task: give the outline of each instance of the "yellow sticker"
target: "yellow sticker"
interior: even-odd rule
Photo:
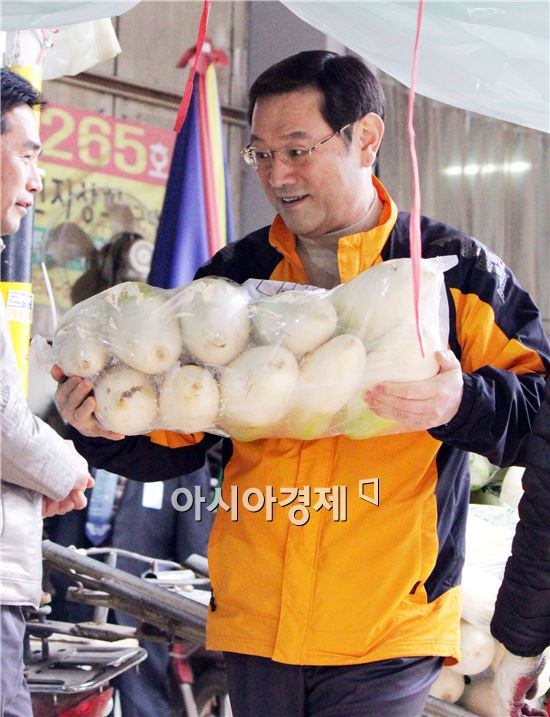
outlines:
[[[20,290],[9,289],[6,304],[6,314],[9,321],[14,321],[31,324],[32,320],[33,298],[33,293]]]

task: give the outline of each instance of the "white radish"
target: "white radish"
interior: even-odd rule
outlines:
[[[279,427],[278,423],[270,424],[266,424],[255,426],[244,426],[241,424],[228,421],[222,419],[219,423],[220,429],[234,440],[242,442],[249,442],[265,438],[267,436],[272,436],[279,435]]]
[[[522,480],[525,468],[517,466],[512,466],[507,469],[502,483],[500,495],[500,505],[507,506],[517,510],[520,501],[524,493],[522,484]]]
[[[378,339],[405,322],[414,323],[413,287],[412,263],[409,258],[387,260],[363,272],[350,281],[337,287],[331,294],[331,299],[337,310],[340,325],[363,340],[370,341]],[[436,263],[430,260],[420,260],[421,276],[421,316],[425,315],[429,323],[433,323],[434,314],[438,307],[438,301],[443,281],[442,274]]]
[[[414,326],[408,325],[396,328],[374,341],[365,341],[366,355],[365,378],[365,388],[386,381],[420,381],[431,377],[437,374],[439,367],[435,357],[435,350],[443,348],[439,341],[426,340],[427,333],[423,330],[425,356],[422,354]]]
[[[498,668],[503,658],[506,653],[506,649],[503,644],[495,640],[495,651],[493,659],[491,665],[491,669],[494,673]]]
[[[325,342],[334,334],[337,324],[336,310],[328,298],[320,296],[313,292],[296,290],[283,293],[254,303],[251,308],[254,336],[259,343],[283,346],[298,356],[313,350]]]
[[[194,365],[175,366],[168,372],[159,394],[159,422],[163,427],[186,433],[205,430],[214,426],[218,412],[219,404],[219,389],[216,381],[207,369]]]
[[[151,380],[147,375],[125,366],[120,365],[106,371],[99,378],[94,387],[94,393],[97,405],[96,414],[100,423],[108,429],[126,435],[134,435],[144,433],[153,428],[157,410],[157,401],[156,392]]]
[[[459,700],[463,693],[465,688],[465,683],[464,676],[452,671],[448,668],[443,668],[438,678],[433,684],[430,690],[429,694],[433,697],[440,699],[448,703],[455,703]]]
[[[171,302],[165,299],[159,290],[144,284],[127,282],[108,291],[107,299],[112,306],[107,330],[111,342],[113,353],[129,366],[145,373],[154,374],[164,372],[177,362],[182,350],[182,339],[179,323],[173,312]]]
[[[489,632],[490,623],[493,616],[496,599],[502,580],[482,567],[473,566],[466,561],[462,576],[462,618],[468,623]]]
[[[498,469],[485,457],[470,451],[468,455],[469,461],[470,483],[470,487],[473,492],[482,488],[490,482]]]
[[[105,330],[108,306],[102,293],[73,306],[63,317],[56,331],[52,347],[55,360],[61,367],[67,376],[75,375],[89,378],[101,372],[106,366],[111,358],[108,346],[109,342]]]
[[[109,359],[109,354],[106,344],[96,335],[92,335],[89,328],[87,329],[81,324],[77,322],[72,322],[56,333],[53,343],[53,351],[56,362],[63,370],[66,376],[78,376],[89,378],[101,372],[105,367]]]
[[[461,705],[475,714],[481,717],[503,717],[503,715],[497,713],[495,705],[495,696],[492,688],[493,682],[493,677],[481,677],[483,678],[474,679],[470,684],[466,686],[461,700]]]
[[[339,413],[336,419],[336,426],[339,432],[353,439],[364,439],[383,434],[389,432],[395,425],[395,421],[377,416],[369,407],[364,399],[364,390],[359,390],[351,399]]]
[[[223,370],[221,384],[222,413],[226,423],[233,423],[245,428],[263,426],[276,422],[286,413],[290,406],[298,378],[298,366],[293,354],[283,347],[262,346],[248,349]]]
[[[199,362],[221,366],[228,364],[240,354],[249,338],[250,323],[248,315],[248,298],[239,286],[221,278],[205,278],[192,282],[179,293],[176,299],[176,309],[182,329],[184,344],[188,352]]]
[[[308,440],[332,433],[331,423],[335,414],[343,408],[363,382],[366,358],[364,346],[358,338],[350,334],[344,334],[333,338],[314,351],[306,354],[300,363],[300,374],[294,397],[292,410],[287,420],[287,428],[289,435]]]
[[[334,414],[348,402],[364,379],[366,359],[364,346],[354,335],[344,334],[333,338],[314,351],[306,354],[300,363],[300,374],[295,399],[295,406],[311,414],[322,413]]]
[[[464,675],[475,675],[482,672],[490,666],[494,657],[495,649],[495,641],[490,634],[461,619],[460,627],[461,639],[461,649],[462,657],[459,663],[449,668],[450,669]]]

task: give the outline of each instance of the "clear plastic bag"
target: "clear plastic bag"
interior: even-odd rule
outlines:
[[[241,286],[224,278],[206,277],[178,289],[164,290],[132,282],[117,285],[73,307],[64,317],[54,336],[53,357],[67,375],[81,375],[93,381],[98,420],[107,428],[130,436],[164,428],[182,433],[205,431],[246,441],[275,436],[308,439],[341,434],[358,439],[400,430],[393,422],[372,414],[362,397],[366,388],[382,381],[407,381],[427,379],[438,371],[433,352],[447,347],[448,310],[442,272],[456,264],[455,256],[421,260],[421,292],[420,311],[424,358],[418,343],[412,298],[412,266],[409,258],[383,262],[331,290],[280,282],[250,280]]]
[[[498,591],[503,578],[505,566],[509,556],[518,518],[517,512],[505,506],[483,505],[469,505],[466,535],[466,552],[462,578],[463,607],[462,618],[479,628],[489,632]]]

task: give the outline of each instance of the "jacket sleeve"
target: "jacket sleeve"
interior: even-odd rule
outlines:
[[[56,500],[60,500],[67,496],[74,484],[78,473],[85,472],[86,466],[70,442],[63,439],[48,425],[33,415],[23,395],[17,366],[4,309],[4,302],[0,300],[1,347],[0,370],[1,475],[2,480],[40,493]]]
[[[464,389],[462,402],[456,415],[448,424],[431,430],[430,435],[455,447],[484,455],[497,466],[524,462],[526,443],[544,392],[544,377],[550,367],[550,347],[544,333],[538,309],[503,262],[473,239],[461,237],[458,243],[459,265],[446,273],[446,279],[451,318],[450,345],[460,361],[464,374]]]
[[[201,440],[177,447],[168,441],[165,445],[154,441],[148,435],[128,436],[118,442],[100,438],[87,438],[69,426],[69,436],[73,439],[76,449],[93,467],[105,469],[133,480],[146,482],[171,479],[199,469],[204,465],[207,450],[221,439],[220,437],[207,434]],[[179,437],[177,433],[162,432],[169,436]]]
[[[503,581],[497,599],[491,626],[492,634],[513,653],[522,656],[539,655],[550,643],[550,378],[546,384],[546,395],[534,422],[533,431],[527,445],[527,465],[523,479],[524,494],[519,505],[520,517],[512,547],[512,554],[507,563]]]
[[[470,374],[463,374],[464,384],[464,392],[459,411],[447,425],[428,431],[436,438],[466,451],[471,451],[485,456],[495,465],[505,466],[525,463],[525,449],[533,418],[541,402],[544,386],[544,379],[537,375],[531,374],[519,376],[508,370],[486,366]]]

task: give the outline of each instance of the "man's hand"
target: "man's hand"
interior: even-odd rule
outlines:
[[[544,667],[545,659],[542,655],[534,657],[522,657],[506,652],[496,671],[493,683],[493,690],[495,697],[495,713],[504,717],[545,717],[544,711],[528,707],[524,701],[535,696],[537,689],[537,679]]]
[[[113,440],[120,440],[125,437],[121,434],[110,431],[102,427],[97,420],[94,413],[96,406],[95,398],[90,394],[93,388],[92,384],[84,378],[74,376],[67,378],[60,367],[56,364],[52,367],[51,376],[59,383],[55,396],[55,402],[60,414],[64,420],[75,428],[83,435],[89,437],[101,437]]]
[[[370,409],[381,417],[395,420],[399,424],[413,430],[424,430],[448,423],[456,414],[461,403],[463,390],[463,378],[460,363],[451,350],[436,352],[435,356],[440,368],[438,373],[433,377],[422,381],[402,382],[387,382],[376,385],[367,391],[364,397]]]
[[[43,510],[42,508],[43,517],[51,517],[55,515],[62,515],[73,510],[80,510],[86,507],[87,503],[87,499],[85,495],[85,490],[94,486],[94,480],[89,474],[85,473],[78,476],[70,492],[64,499],[58,501],[43,495]]]

